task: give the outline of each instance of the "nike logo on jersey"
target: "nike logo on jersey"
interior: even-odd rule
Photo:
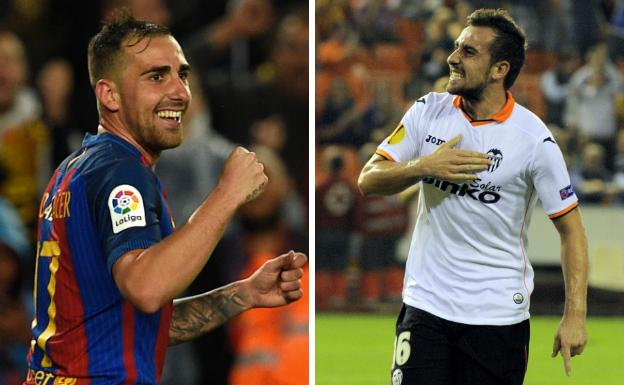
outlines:
[[[416,101],[416,103],[421,103],[426,104],[426,102],[424,98],[424,97],[421,98]]]
[[[556,143],[553,138],[549,137],[545,138],[543,141],[543,143],[548,142],[552,142],[553,144],[557,144]]]

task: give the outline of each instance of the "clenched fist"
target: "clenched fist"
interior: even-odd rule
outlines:
[[[300,299],[304,293],[301,283],[304,272],[303,267],[307,262],[308,258],[304,253],[291,251],[269,260],[260,267],[248,278],[242,281],[244,289],[246,293],[245,297],[251,300],[251,307],[274,307],[287,305],[289,303]]]
[[[268,177],[264,172],[264,165],[258,161],[255,153],[249,151],[242,147],[236,147],[232,152],[226,161],[220,183],[226,190],[230,194],[236,198],[240,206],[254,199],[262,193],[268,181]]]

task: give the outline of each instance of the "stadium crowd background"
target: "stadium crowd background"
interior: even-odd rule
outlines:
[[[317,0],[316,5],[316,297],[317,309],[380,310],[383,304],[395,305],[401,301],[402,269],[409,245],[410,213],[416,191],[410,191],[391,197],[364,198],[357,192],[356,179],[362,166],[370,157],[379,143],[392,132],[404,113],[415,100],[431,91],[444,92],[449,72],[446,60],[470,13],[480,7],[507,9],[527,33],[529,46],[523,70],[511,90],[516,101],[530,109],[548,125],[564,154],[574,188],[584,207],[591,205],[623,207],[624,196],[624,0],[536,0],[510,1],[482,0],[438,0],[416,1],[388,0]]]
[[[271,181],[262,197],[241,209],[210,261],[186,294],[196,294],[241,278],[268,258],[290,249],[306,251],[308,222],[308,2],[301,0],[170,1],[166,0],[5,0],[0,8],[0,385],[22,384],[26,371],[26,354],[30,341],[35,234],[40,196],[55,166],[72,151],[77,150],[86,132],[95,133],[97,128],[96,102],[87,76],[87,42],[101,27],[100,21],[115,8],[128,6],[136,18],[167,25],[181,44],[193,69],[191,84],[194,98],[185,118],[188,135],[182,147],[164,153],[155,169],[166,187],[176,223],[181,226],[218,180],[223,162],[235,145],[241,144],[255,150]],[[188,385],[215,384],[301,384],[308,379],[308,296],[292,306],[279,309],[249,311],[230,324],[191,343],[169,349],[162,384]]]

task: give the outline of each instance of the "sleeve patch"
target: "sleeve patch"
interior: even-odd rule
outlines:
[[[395,129],[388,139],[388,144],[398,144],[402,142],[405,136],[405,128],[402,122],[395,128]]]
[[[573,185],[568,185],[559,191],[560,196],[561,200],[564,200],[568,198],[574,194],[574,192],[572,186]]]
[[[139,191],[133,186],[124,184],[114,188],[109,196],[108,205],[111,217],[113,233],[116,234],[126,229],[133,227],[145,227],[146,223],[143,199]]]

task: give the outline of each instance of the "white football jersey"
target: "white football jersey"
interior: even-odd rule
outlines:
[[[527,255],[527,230],[537,197],[551,219],[562,216],[578,205],[562,155],[550,132],[537,116],[515,102],[508,91],[505,107],[492,120],[472,121],[460,108],[462,98],[446,93],[431,93],[416,101],[404,116],[398,127],[377,149],[377,154],[394,161],[407,161],[433,153],[441,144],[460,134],[464,136],[456,148],[487,153],[493,162],[488,169],[478,174],[478,179],[471,183],[444,181],[429,177],[422,179],[416,222],[411,243],[404,282],[403,299],[405,303],[451,321],[477,325],[511,325],[529,318],[529,302],[533,286],[533,271]]]

